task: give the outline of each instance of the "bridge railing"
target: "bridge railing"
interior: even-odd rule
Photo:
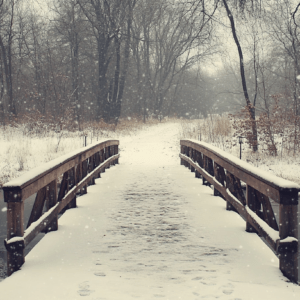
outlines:
[[[206,143],[193,140],[180,140],[181,150],[180,156],[181,160],[181,164],[189,168],[195,175],[198,178],[202,177],[203,185],[214,185],[214,195],[222,197],[226,202],[226,209],[238,212],[246,221],[246,231],[256,233],[264,239],[271,249],[276,253],[279,258],[279,267],[283,274],[294,282],[298,282],[298,219],[297,215],[298,197],[300,186],[295,183],[285,180],[254,167],[247,163],[217,148]],[[271,199],[279,204],[279,224],[277,223],[270,199]],[[243,193],[243,185],[246,185],[246,195]]]
[[[9,275],[18,270],[25,263],[24,248],[41,232],[57,231],[58,227],[58,214],[70,208],[76,208],[76,195],[87,193],[87,186],[95,183],[95,178],[99,178],[101,172],[105,172],[105,169],[117,163],[119,158],[118,149],[119,141],[115,140],[106,140],[89,146],[49,162],[27,173],[22,176],[7,183],[3,186],[4,194],[4,200],[7,204],[7,238],[5,241],[5,246],[7,250],[7,271]],[[27,225],[26,231],[24,229],[24,203],[27,198],[36,193],[35,201]]]

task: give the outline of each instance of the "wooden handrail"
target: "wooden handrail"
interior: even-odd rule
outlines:
[[[85,194],[87,191],[87,186],[95,183],[95,178],[100,177],[100,173],[105,171],[105,169],[117,163],[119,158],[118,150],[119,140],[106,140],[89,146],[73,152],[45,164],[27,173],[22,176],[7,183],[3,186],[4,194],[4,200],[7,204],[7,237],[5,244],[7,251],[7,268],[8,276],[19,269],[25,263],[24,248],[41,232],[48,232],[58,230],[58,214],[67,209],[76,207],[76,198],[77,194]],[[36,193],[36,197],[27,226],[27,228],[24,232],[24,201],[29,197]]]
[[[233,210],[239,213],[246,221],[246,231],[250,232],[254,232],[260,235],[279,258],[279,267],[283,274],[294,282],[298,282],[298,220],[297,213],[299,185],[260,170],[241,160],[217,148],[206,143],[193,140],[180,140],[181,150],[180,156],[182,165],[190,168],[192,172],[196,171],[196,177],[202,177],[203,184],[214,186],[214,195],[219,196],[226,200],[226,206],[227,210]],[[279,227],[278,225],[269,199],[271,199],[279,203]],[[241,181],[246,184],[246,197],[244,194]]]

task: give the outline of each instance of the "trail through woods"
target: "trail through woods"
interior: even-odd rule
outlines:
[[[256,234],[245,233],[245,223],[236,213],[225,210],[225,201],[218,197],[214,197],[212,189],[202,185],[202,180],[196,179],[188,169],[181,166],[178,155],[179,149],[178,124],[162,124],[148,129],[134,136],[120,138],[120,164],[110,168],[97,180],[96,185],[88,187],[88,194],[77,199],[78,208],[67,211],[59,221],[59,230],[48,234],[29,254],[22,269],[0,283],[1,300],[16,299],[91,299],[95,300],[160,299],[274,299],[300,299],[300,287],[289,282],[279,271],[277,258]]]

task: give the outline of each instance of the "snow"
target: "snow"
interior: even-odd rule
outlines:
[[[8,242],[6,239],[7,243],[8,244],[9,244],[22,241],[25,239],[22,237],[13,237],[15,238],[11,238]]]
[[[47,217],[58,207],[60,203],[58,201],[58,203],[41,216],[37,221],[31,223],[31,224],[24,232],[24,237],[28,236],[30,233],[34,231],[39,224],[46,220]],[[8,241],[11,242],[11,239]]]
[[[294,237],[287,237],[287,238],[280,240],[281,245],[283,243],[284,243],[299,242],[297,241],[299,240]]]
[[[300,185],[297,184],[293,182],[276,176],[270,173],[253,166],[246,162],[241,160],[238,158],[220,149],[205,142],[201,142],[197,140],[192,139],[190,140],[186,140],[200,145],[210,150],[216,154],[223,157],[224,158],[229,160],[239,167],[245,169],[266,181],[268,181],[276,185],[281,188],[293,188],[300,189]]]
[[[58,166],[62,164],[69,159],[79,154],[92,148],[96,145],[101,142],[105,142],[107,140],[103,139],[103,141],[98,141],[91,144],[87,146],[71,152],[62,156],[52,160],[46,163],[27,172],[21,176],[10,181],[3,185],[3,187],[10,187],[21,186],[30,180],[36,177],[50,169]]]
[[[12,299],[50,300],[55,299],[90,299],[94,300],[171,299],[252,299],[300,299],[300,287],[289,282],[280,272],[278,259],[256,234],[245,232],[245,221],[237,214],[231,211],[226,211],[224,199],[214,196],[211,188],[202,185],[202,180],[197,179],[191,171],[180,165],[179,152],[178,124],[160,124],[133,136],[120,138],[120,164],[110,168],[96,180],[96,185],[88,186],[88,193],[77,199],[78,208],[69,210],[59,219],[59,231],[48,233],[26,257],[26,261],[22,269],[0,283],[1,300]]]
[[[226,188],[226,191],[231,198],[240,205],[242,205],[242,203],[232,194],[228,188]]]
[[[272,228],[265,222],[260,218],[246,205],[245,207],[247,211],[251,216],[259,225],[268,235],[276,244],[276,241],[280,239],[279,235],[279,231],[277,231]],[[292,237],[288,237],[288,240],[292,239]]]

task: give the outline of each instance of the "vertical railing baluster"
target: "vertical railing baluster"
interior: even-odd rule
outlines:
[[[6,202],[11,199],[4,199],[7,204],[7,240],[16,237],[24,237],[24,202],[21,200],[20,202]],[[6,244],[7,254],[7,272],[9,276],[14,272],[20,269],[20,267],[24,264],[25,260],[24,249],[25,247],[24,242],[20,241],[14,249],[10,249]]]
[[[114,151],[115,155],[118,154],[119,149],[118,146],[118,145],[113,146],[115,147],[115,153]],[[117,164],[119,164],[119,159],[116,159],[115,162]]]
[[[280,243],[278,248],[283,250],[279,250],[279,259],[280,269],[284,275],[294,282],[298,282],[298,252],[299,254],[298,244],[298,194],[296,190],[288,194],[280,192],[279,218],[279,229]],[[280,242],[288,237],[295,238],[295,247],[290,249],[285,249],[284,242]]]
[[[72,189],[76,184],[76,176],[75,167],[73,167],[73,168],[69,170],[69,189]],[[73,199],[72,199],[68,205],[69,210],[71,208],[75,208],[77,207],[76,198],[76,194]]]
[[[82,172],[82,179],[87,176],[88,168],[88,163],[86,158],[85,160],[83,160],[81,164],[82,164],[81,168]],[[81,191],[81,193],[82,195],[87,193],[87,184],[85,184]]]

